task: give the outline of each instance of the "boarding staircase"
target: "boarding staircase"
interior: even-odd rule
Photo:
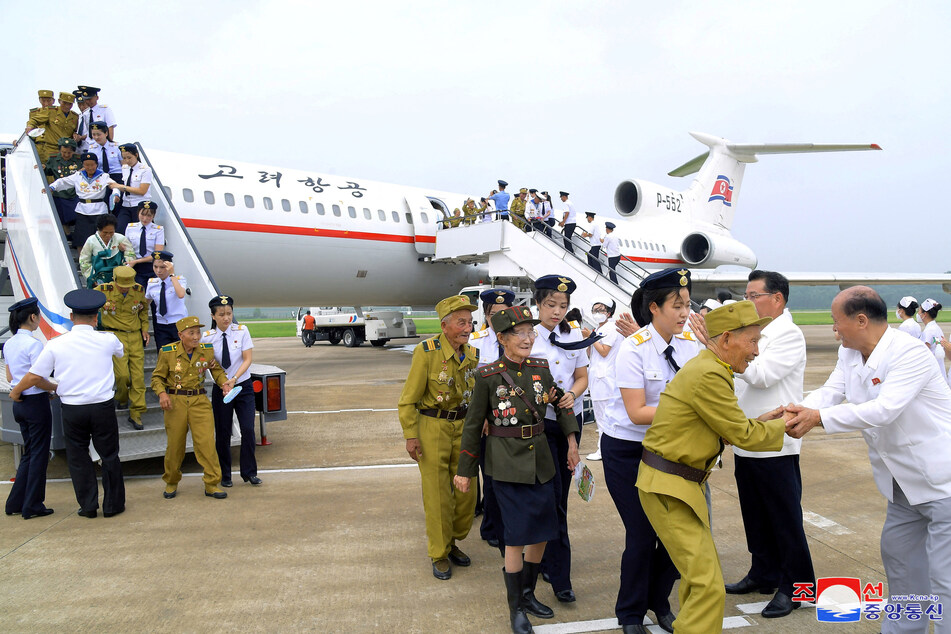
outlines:
[[[563,234],[553,228],[549,237],[545,231],[524,231],[511,222],[502,219],[439,230],[436,235],[434,262],[477,263],[487,265],[489,274],[495,283],[507,283],[522,285],[544,275],[555,274],[568,276],[578,285],[572,296],[572,305],[581,308],[584,315],[596,301],[613,300],[619,313],[629,307],[632,294],[648,272],[631,260],[622,259],[615,271],[617,283],[611,281],[603,247],[600,258],[600,273],[589,264],[589,242],[576,231],[571,242],[574,252],[567,251]]]
[[[65,293],[85,286],[78,272],[75,251],[69,247],[33,140],[24,134],[14,148],[2,157],[5,174],[2,198],[5,204],[5,215],[2,219],[5,241],[0,284],[8,275],[13,296],[0,299],[0,303],[11,303],[29,297],[37,297],[41,311],[41,325],[34,335],[43,342],[71,329],[70,311],[63,302]],[[189,314],[199,316],[205,323],[210,299],[219,294],[213,279],[190,238],[186,229],[163,187],[159,175],[153,170],[153,182],[150,188],[151,199],[158,206],[155,221],[165,229],[165,247],[175,255],[175,273],[184,276],[188,286],[186,304]],[[163,415],[155,395],[148,386],[157,358],[156,346],[151,342],[145,348],[145,374],[147,411],[142,418],[144,430],[134,430],[128,420],[129,410],[117,410],[121,461],[165,455],[166,442]],[[0,380],[0,402],[2,406],[2,440],[14,443],[15,453],[22,441],[12,415],[12,403],[7,395],[10,389],[3,371]],[[52,450],[64,448],[59,407],[54,407],[54,429]],[[152,168],[143,147],[139,144],[140,159]],[[187,451],[192,450],[190,433],[187,439]],[[232,443],[239,444],[241,439],[234,433]]]

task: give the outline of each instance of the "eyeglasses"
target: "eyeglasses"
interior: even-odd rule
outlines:
[[[512,335],[524,340],[528,340],[536,338],[537,334],[535,330],[528,330],[530,331],[517,332],[513,331],[507,334]]]
[[[771,295],[775,293],[763,292],[765,293],[745,293],[743,297],[747,300],[752,300],[758,297]]]

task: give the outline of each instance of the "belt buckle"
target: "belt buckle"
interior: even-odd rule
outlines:
[[[533,425],[521,425],[521,439],[529,439],[533,437]],[[528,434],[526,436],[526,429]]]
[[[446,417],[448,421],[455,421],[457,417],[457,411],[455,410],[450,410],[446,412]]]

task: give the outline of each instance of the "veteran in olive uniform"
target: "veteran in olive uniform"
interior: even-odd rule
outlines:
[[[72,138],[64,137],[59,139],[58,143],[59,153],[53,156],[45,163],[45,171],[50,182],[72,175],[82,169],[82,163],[76,154],[77,144]],[[74,188],[58,191],[50,189],[60,219],[69,234],[76,220],[76,207],[79,201]]]
[[[479,368],[463,432],[458,472],[454,480],[456,487],[464,491],[468,490],[471,477],[477,476],[480,458],[480,439],[486,419],[488,434],[485,449],[485,473],[491,477],[504,528],[505,562],[504,575],[512,630],[517,633],[532,631],[525,613],[552,619],[554,610],[536,600],[534,593],[539,567],[547,542],[560,536],[554,475],[556,470],[567,465],[556,465],[545,436],[545,410],[548,405],[553,405],[560,430],[568,439],[567,466],[572,469],[579,463],[577,444],[578,425],[572,409],[556,406],[565,393],[557,385],[544,358],[530,358],[537,323],[527,306],[504,308],[492,316],[491,322],[505,351],[496,362]]]
[[[181,467],[185,452],[187,431],[191,431],[195,456],[204,470],[203,480],[206,496],[218,499],[226,498],[228,494],[219,487],[221,472],[215,445],[213,410],[203,385],[206,370],[210,372],[225,396],[229,393],[234,384],[215,360],[213,344],[200,343],[202,326],[197,317],[189,316],[179,320],[176,324],[181,341],[162,346],[156,366],[152,374],[151,387],[159,397],[160,405],[165,412],[164,419],[168,440],[165,457],[163,481],[167,482],[163,497],[170,499],[176,497],[178,484],[182,478]]]
[[[524,230],[528,223],[527,223],[525,214],[526,210],[526,199],[528,192],[528,188],[521,188],[518,195],[512,200],[510,207],[510,212],[512,213],[515,226],[522,230]]]
[[[128,403],[130,412],[128,420],[136,430],[143,430],[141,418],[146,409],[145,397],[144,356],[143,340],[146,345],[149,340],[149,323],[148,310],[143,287],[135,281],[135,270],[128,266],[120,266],[113,269],[113,282],[97,285],[96,289],[106,294],[106,302],[100,311],[102,329],[113,333],[123,345],[125,353],[122,358],[113,358],[116,389],[115,401],[118,407]]]
[[[757,355],[761,327],[770,322],[770,317],[760,318],[752,302],[744,301],[717,308],[706,315],[706,338],[709,346],[686,363],[668,384],[660,399],[653,421],[643,440],[643,452],[636,485],[643,510],[681,575],[679,595],[680,611],[673,624],[677,633],[709,634],[721,631],[725,600],[725,589],[719,559],[710,529],[703,485],[724,447],[724,440],[739,448],[755,451],[777,451],[782,448],[785,429],[782,407],[762,415],[757,419],[748,419],[738,405],[734,389],[734,371],[743,372]]]
[[[48,126],[51,116],[56,109],[54,102],[54,93],[50,90],[39,90],[38,93],[41,106],[30,109],[28,121],[25,128],[26,132],[40,128],[45,129],[44,133],[35,138],[34,140],[41,163],[44,165],[50,156],[50,148],[47,139],[52,138],[49,133]]]
[[[46,131],[43,136],[49,155],[54,156],[58,152],[59,140],[65,137],[71,139],[77,130],[78,122],[78,114],[72,110],[75,98],[73,94],[62,91],[59,95],[59,105],[51,110],[47,122]]]
[[[474,372],[478,362],[478,351],[467,343],[472,327],[471,312],[477,309],[465,296],[459,295],[444,299],[435,306],[441,322],[441,335],[419,343],[414,350],[411,367],[398,403],[399,417],[409,456],[419,463],[428,542],[428,553],[432,561],[434,577],[443,580],[451,578],[451,562],[460,566],[470,566],[470,559],[455,544],[467,536],[472,524],[476,499],[475,492],[462,492],[452,487],[452,480],[457,468],[464,419],[474,380]]]

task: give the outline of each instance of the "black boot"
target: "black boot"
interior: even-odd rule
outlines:
[[[522,607],[525,612],[541,618],[553,618],[554,614],[552,609],[538,601],[534,593],[538,575],[539,563],[531,563],[527,561],[523,563],[522,576]]]
[[[503,572],[507,593],[507,600],[510,612],[510,619],[512,630],[514,634],[529,634],[533,631],[531,624],[521,606],[522,571],[513,573]]]

